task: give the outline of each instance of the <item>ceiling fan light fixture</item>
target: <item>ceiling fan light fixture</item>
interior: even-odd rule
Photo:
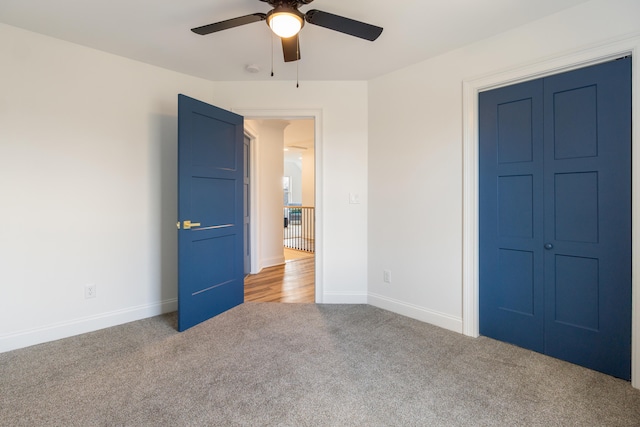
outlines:
[[[269,12],[266,17],[267,23],[273,32],[280,37],[287,38],[294,36],[298,33],[304,24],[303,15],[295,9],[280,7],[278,7]]]

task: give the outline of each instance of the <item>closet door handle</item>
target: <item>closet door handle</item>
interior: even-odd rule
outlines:
[[[544,243],[544,247],[546,250],[550,250],[554,248],[553,244],[550,243],[546,243],[545,245]]]

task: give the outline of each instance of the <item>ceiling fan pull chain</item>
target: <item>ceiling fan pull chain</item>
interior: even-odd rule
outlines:
[[[275,76],[274,75],[274,37],[272,32],[271,35],[271,77]]]
[[[299,37],[297,40],[297,54],[296,54],[298,59],[296,62],[296,72],[297,76],[296,77],[297,79],[296,84],[296,88],[299,88],[299,72],[300,52],[300,47],[299,49],[300,44]]]

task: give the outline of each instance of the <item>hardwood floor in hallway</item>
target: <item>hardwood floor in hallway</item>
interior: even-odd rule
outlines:
[[[245,278],[245,301],[296,303],[311,303],[315,302],[315,257],[310,257],[288,261],[282,265],[266,268],[259,273],[254,275],[250,275]]]

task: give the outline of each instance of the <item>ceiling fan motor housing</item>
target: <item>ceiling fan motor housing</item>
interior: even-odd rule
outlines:
[[[273,7],[284,6],[289,6],[289,7],[297,9],[300,5],[304,5],[309,4],[314,0],[262,0],[260,1],[266,2]]]

